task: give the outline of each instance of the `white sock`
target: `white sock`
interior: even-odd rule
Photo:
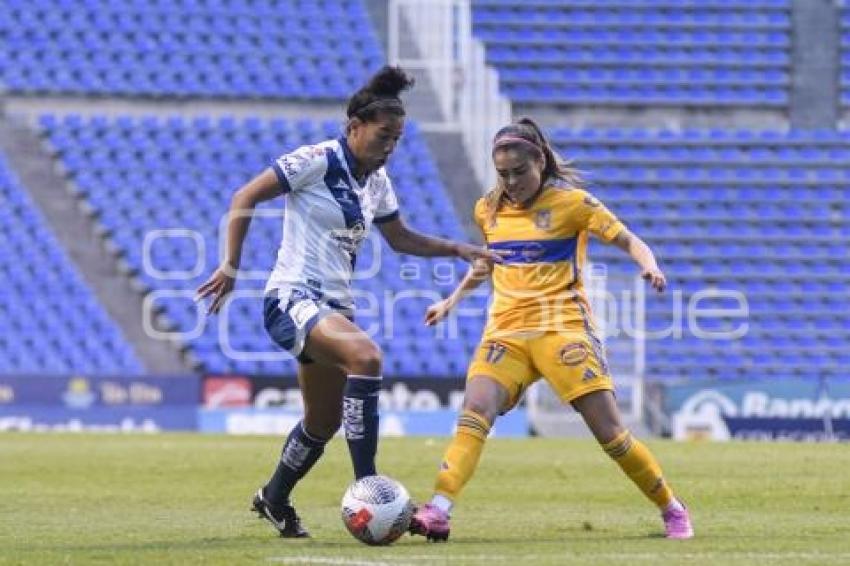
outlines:
[[[666,507],[663,512],[676,511],[684,511],[685,509],[683,504],[679,500],[674,498]]]
[[[449,514],[453,506],[453,502],[444,496],[437,494],[432,497],[431,504],[438,508],[447,514]]]

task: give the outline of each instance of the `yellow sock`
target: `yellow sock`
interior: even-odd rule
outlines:
[[[618,464],[628,476],[650,500],[654,502],[659,508],[664,509],[673,499],[673,494],[663,477],[662,471],[659,464],[646,446],[631,435],[630,431],[626,430],[609,443],[603,444],[604,449]]]
[[[453,439],[446,451],[437,476],[435,487],[435,493],[442,495],[452,501],[458,496],[463,487],[473,475],[481,455],[488,434],[490,430],[490,425],[484,417],[472,411],[464,410],[458,420],[457,430]]]

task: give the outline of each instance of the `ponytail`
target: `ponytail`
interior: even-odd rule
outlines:
[[[365,122],[374,120],[379,113],[388,113],[400,116],[405,116],[405,109],[400,97],[401,92],[413,86],[415,81],[400,67],[385,66],[369,79],[367,84],[358,90],[349,100],[347,108],[348,119],[357,118]]]

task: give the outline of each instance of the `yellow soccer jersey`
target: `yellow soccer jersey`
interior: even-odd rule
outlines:
[[[508,202],[503,203],[492,224],[487,223],[485,198],[478,199],[473,216],[483,232],[489,249],[505,251],[503,263],[495,265],[492,277],[494,296],[484,337],[515,332],[581,330],[591,323],[590,308],[583,286],[581,273],[586,261],[586,251],[589,231],[609,243],[624,229],[624,225],[603,205],[585,190],[571,188],[560,180],[550,179],[535,201],[527,208],[520,208]]]

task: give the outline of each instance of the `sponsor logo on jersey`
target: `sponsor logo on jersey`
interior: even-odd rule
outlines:
[[[342,193],[334,196],[338,203],[350,205],[354,203],[353,199],[351,197],[348,193],[350,189],[349,185],[342,180],[338,180],[336,184],[332,185],[332,188],[341,190],[342,191],[347,191]]]
[[[283,167],[284,171],[288,177],[292,178],[305,169],[309,162],[306,157],[296,154],[287,155],[283,160]]]
[[[349,253],[355,253],[365,239],[367,234],[367,229],[364,221],[357,221],[351,228],[331,230],[330,236],[336,241],[340,248]]]
[[[524,246],[520,253],[524,261],[533,262],[539,259],[544,253],[544,249],[543,245],[537,242],[531,242]]]
[[[595,208],[596,208],[602,205],[601,204],[595,197],[588,195],[584,197],[584,203],[590,207]]]
[[[570,366],[575,366],[585,361],[588,356],[588,352],[587,349],[583,343],[571,343],[562,347],[559,353],[559,357],[562,364]]]

